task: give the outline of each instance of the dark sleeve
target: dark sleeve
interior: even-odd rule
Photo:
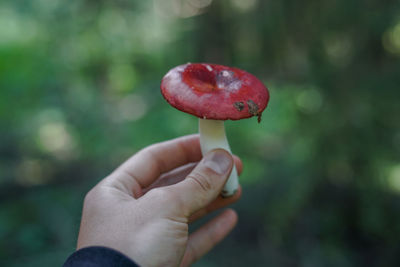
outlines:
[[[71,255],[69,257],[64,264],[63,267],[110,267],[140,267],[129,258],[116,250],[104,247],[95,246],[93,247],[89,247],[78,250]]]

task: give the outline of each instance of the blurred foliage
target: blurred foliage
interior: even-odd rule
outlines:
[[[171,67],[187,62],[210,62],[243,68],[261,78],[270,89],[271,100],[260,125],[253,119],[226,123],[233,151],[242,157],[245,168],[241,181],[244,190],[242,200],[235,206],[241,219],[232,235],[195,266],[397,266],[400,261],[400,90],[400,4],[395,0],[281,1],[243,0],[130,0],[102,1],[21,0],[0,2],[0,262],[2,266],[59,266],[74,249],[84,195],[93,185],[136,151],[152,143],[196,132],[197,120],[170,107],[163,99],[159,91],[160,79]]]

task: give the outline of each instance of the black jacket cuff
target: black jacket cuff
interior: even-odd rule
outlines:
[[[129,258],[120,252],[110,248],[97,246],[92,247],[87,247],[76,251],[71,255],[69,257],[64,264],[63,267],[110,267],[140,267]]]

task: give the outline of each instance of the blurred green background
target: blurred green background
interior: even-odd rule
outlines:
[[[227,239],[194,266],[399,266],[400,255],[400,4],[393,0],[281,1],[245,0],[127,0],[104,1],[21,0],[0,2],[0,266],[60,266],[74,249],[79,225],[82,202],[86,192],[129,156],[149,144],[196,132],[197,120],[170,107],[163,99],[159,91],[160,80],[170,68],[188,62],[208,62],[239,67],[257,75],[270,89],[271,99],[260,125],[255,118],[226,123],[232,150],[244,160],[244,171],[242,177],[243,197],[235,206],[240,218],[237,228]]]

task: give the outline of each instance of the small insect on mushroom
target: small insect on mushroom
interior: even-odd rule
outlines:
[[[203,155],[209,151],[218,148],[222,148],[230,152],[230,148],[226,136],[224,126],[224,120],[238,120],[254,116],[258,116],[258,123],[261,119],[261,114],[267,106],[269,99],[269,92],[262,82],[257,79],[254,75],[236,68],[213,64],[199,63],[189,63],[187,64],[178,66],[170,70],[163,78],[161,84],[161,92],[167,102],[177,109],[195,116],[199,117],[200,144]],[[238,188],[238,181],[236,168],[234,167],[229,178],[224,187],[222,195],[226,197],[233,195]]]

